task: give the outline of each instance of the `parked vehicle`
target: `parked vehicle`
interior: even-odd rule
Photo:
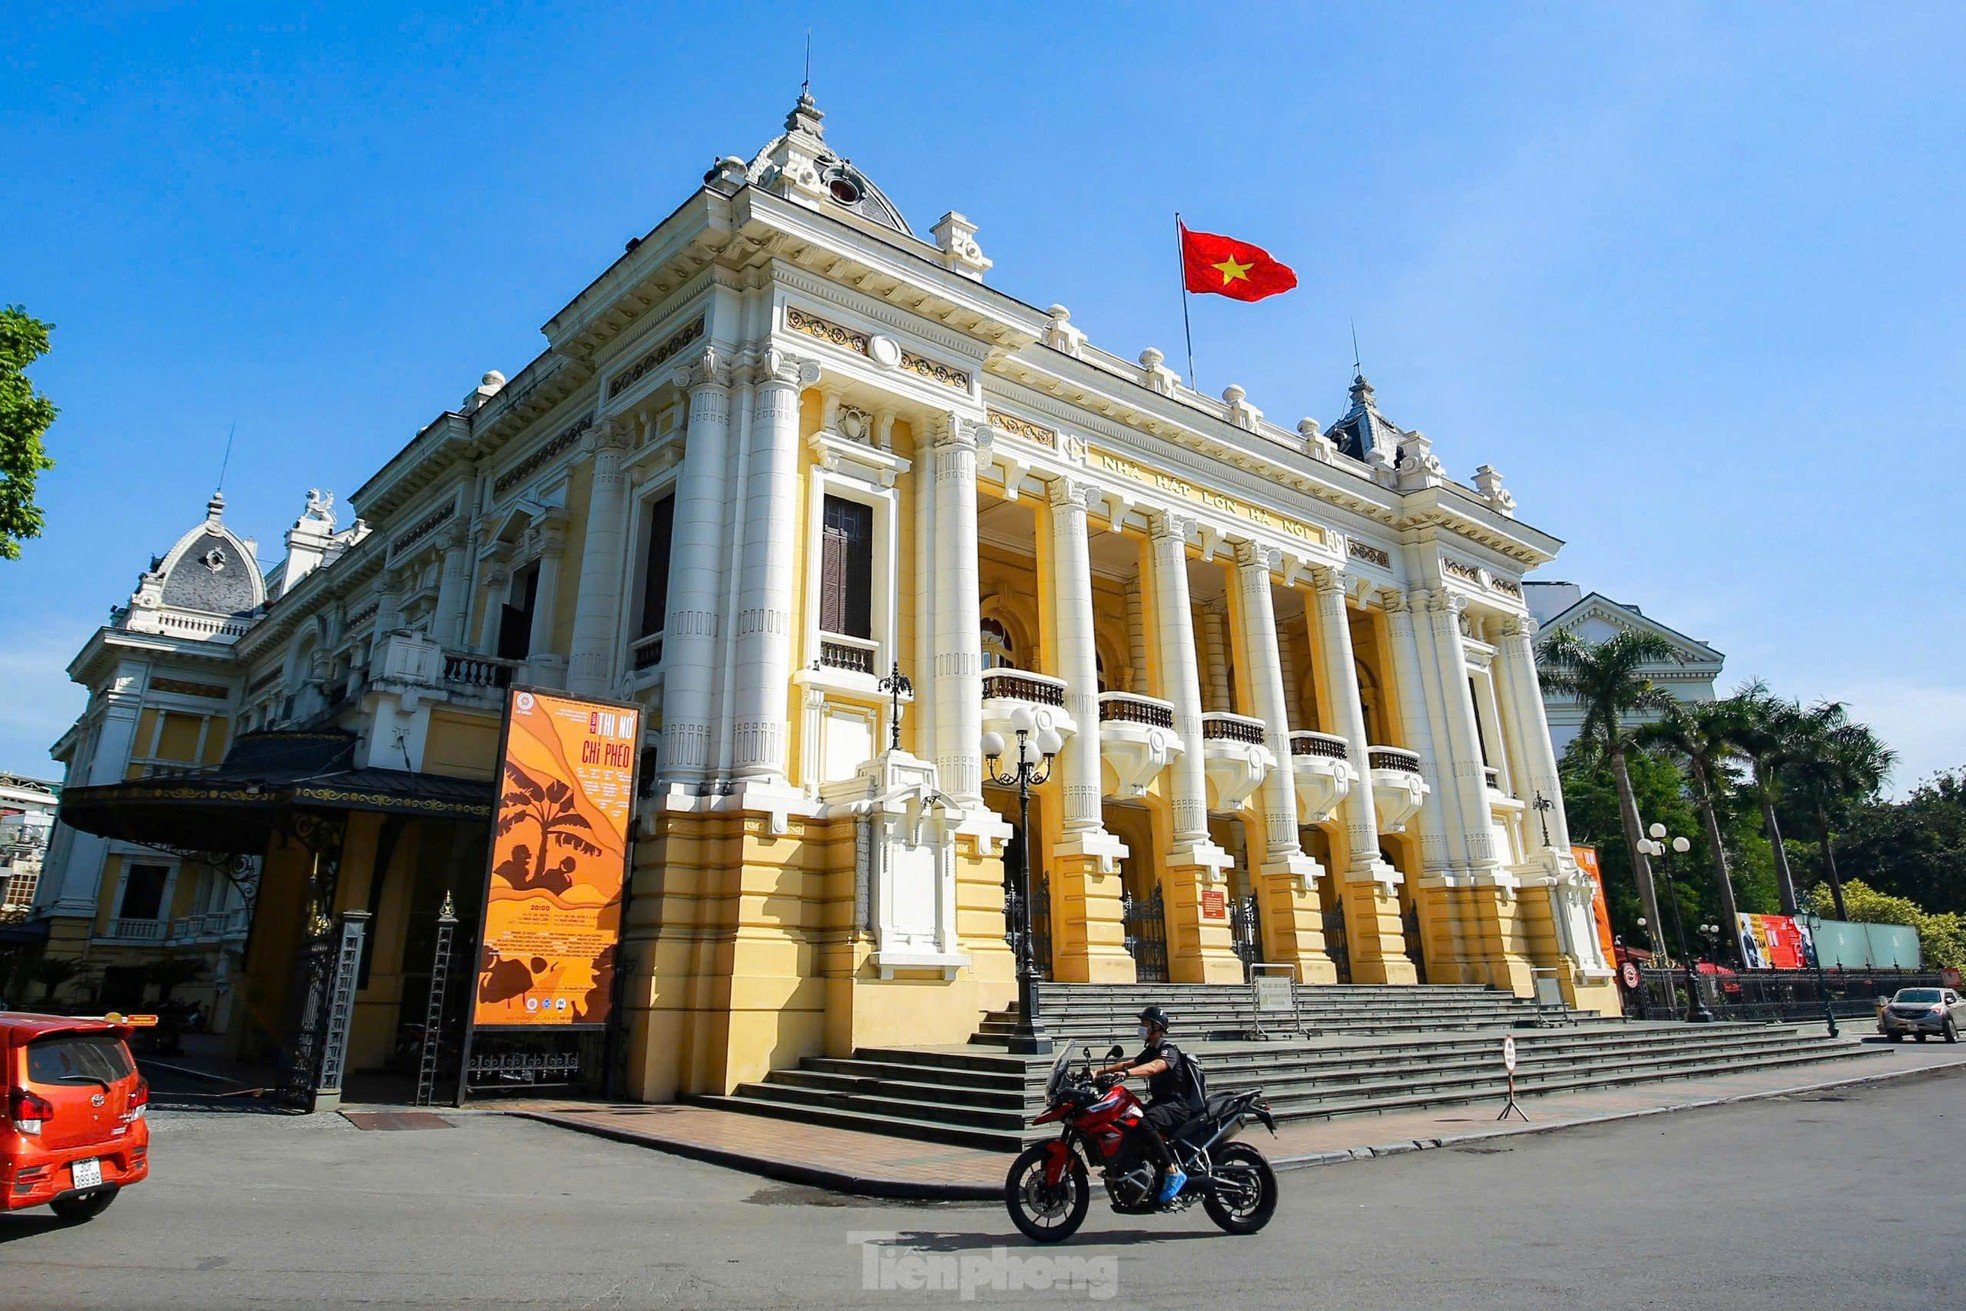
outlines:
[[[1915,987],[1901,989],[1879,1008],[1878,1029],[1889,1041],[1901,1041],[1908,1033],[1921,1042],[1934,1033],[1940,1035],[1948,1042],[1958,1042],[1960,1024],[1966,1017],[1966,1006],[1959,993],[1949,988]]]
[[[123,1188],[148,1177],[148,1084],[139,1075],[126,1040],[151,1017],[61,1017],[11,1011],[0,1015],[0,1097],[6,1108],[0,1123],[0,1212],[48,1204],[64,1220],[87,1221],[105,1210]]]
[[[1141,1103],[1117,1076],[1094,1076],[1088,1047],[1083,1068],[1073,1071],[1069,1047],[1056,1059],[1046,1090],[1047,1108],[1032,1123],[1062,1125],[1060,1137],[1025,1149],[1012,1164],[1005,1181],[1005,1203],[1018,1229],[1037,1242],[1059,1242],[1076,1233],[1090,1208],[1090,1170],[1098,1168],[1114,1212],[1130,1215],[1184,1211],[1198,1200],[1218,1227],[1232,1234],[1256,1233],[1269,1222],[1278,1201],[1277,1181],[1270,1164],[1254,1146],[1234,1140],[1248,1119],[1255,1118],[1275,1133],[1275,1119],[1258,1091],[1208,1096],[1202,1114],[1175,1131],[1168,1144],[1188,1180],[1171,1202],[1157,1204],[1158,1165],[1150,1160],[1123,1169],[1122,1144],[1131,1132],[1148,1132]],[[1123,1048],[1113,1047],[1108,1060],[1123,1056]]]

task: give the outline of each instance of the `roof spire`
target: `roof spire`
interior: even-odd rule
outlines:
[[[801,91],[801,100],[809,99],[812,43],[812,29],[808,27],[806,33],[804,72]]]

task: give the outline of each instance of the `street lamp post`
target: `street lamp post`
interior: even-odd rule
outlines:
[[[1698,985],[1697,973],[1684,936],[1683,919],[1673,885],[1670,863],[1665,859],[1668,846],[1675,855],[1685,855],[1690,849],[1690,839],[1678,835],[1666,841],[1667,831],[1665,825],[1656,822],[1649,826],[1650,839],[1641,840],[1641,851],[1658,862],[1665,878],[1673,922],[1689,993],[1689,1001],[1685,1018],[1688,1022],[1701,1023],[1713,1022],[1715,1018],[1707,1006]]]
[[[986,776],[991,783],[1017,789],[1019,809],[1019,867],[1015,874],[1013,922],[1006,927],[1015,953],[1018,978],[1018,1018],[1009,1040],[1009,1051],[1015,1054],[1050,1054],[1053,1044],[1042,1023],[1038,998],[1039,971],[1034,948],[1030,867],[1029,796],[1031,787],[1046,782],[1063,741],[1053,728],[1036,729],[1034,717],[1029,709],[1020,705],[1012,712],[1011,723],[1016,739],[1016,754],[1011,771],[1005,772],[998,765],[1006,743],[997,732],[985,732],[981,750],[987,761]]]
[[[1821,961],[1820,946],[1817,940],[1817,930],[1823,918],[1812,910],[1798,910],[1796,918],[1803,920],[1807,926],[1810,936],[1809,946],[1820,997],[1822,1001],[1824,1018],[1828,1036],[1834,1038],[1838,1036],[1838,1027],[1827,991],[1826,980]]]

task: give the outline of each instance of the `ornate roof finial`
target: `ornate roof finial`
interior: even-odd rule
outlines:
[[[207,504],[207,520],[214,523],[221,520],[224,507],[224,499],[221,491],[215,490]]]

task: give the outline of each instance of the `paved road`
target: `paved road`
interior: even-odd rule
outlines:
[[[1201,1213],[1139,1221],[1095,1210],[1079,1242],[1043,1252],[1020,1243],[997,1207],[848,1201],[507,1117],[461,1116],[453,1128],[405,1132],[360,1131],[339,1118],[156,1112],[153,1177],[89,1226],[61,1227],[43,1212],[0,1218],[0,1308],[496,1307],[815,1307],[958,1304],[966,1276],[977,1299],[1084,1303],[1105,1292],[1132,1306],[1399,1308],[1941,1307],[1966,1305],[1966,1192],[1958,1184],[1966,1073],[1288,1173],[1276,1222],[1254,1239],[1220,1237]]]

